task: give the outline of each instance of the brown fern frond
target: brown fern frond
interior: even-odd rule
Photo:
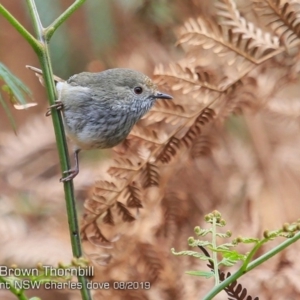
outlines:
[[[114,225],[114,222],[112,214],[111,209],[108,209],[106,214],[103,219],[103,223],[106,224]]]
[[[247,24],[250,29],[248,35],[246,30],[241,32],[234,28],[227,28],[219,26],[199,18],[197,20],[191,19],[185,23],[183,28],[179,31],[179,42],[180,44],[184,43],[188,45],[187,53],[196,51],[201,47],[206,50],[210,50],[218,56],[226,58],[224,61],[229,65],[235,64],[239,70],[245,65],[245,59],[253,63],[257,63],[267,55],[270,56],[270,52],[274,52],[274,55],[279,46],[275,42],[276,38],[270,37],[270,34],[264,33],[252,24],[250,25],[242,18],[244,20],[243,24]],[[269,46],[264,45],[262,48],[261,44],[269,40]],[[249,37],[251,32],[253,37]]]
[[[116,192],[120,190],[120,189],[114,182],[110,182],[106,180],[97,180],[95,183],[95,187],[96,189],[100,189],[108,191]]]
[[[127,207],[132,208],[143,208],[142,201],[142,197],[140,188],[138,188],[134,182],[132,184],[127,186],[125,194],[126,201]]]
[[[154,71],[155,78],[159,84],[164,84],[167,82],[173,91],[181,90],[184,95],[189,93],[194,94],[193,98],[199,95],[197,92],[204,88],[210,90],[210,91],[221,92],[217,85],[211,84],[212,81],[208,72],[200,70],[199,67],[191,68],[186,65],[186,61],[182,61],[182,63],[170,63],[168,69],[166,69],[161,65],[157,66]]]
[[[86,199],[84,203],[84,205],[85,209],[93,215],[100,215],[106,211],[109,207],[110,206],[106,205],[106,198],[103,196],[93,195],[92,198]],[[101,198],[102,202],[99,201]],[[95,199],[97,200],[94,200]]]
[[[279,40],[277,36],[273,36],[269,33],[266,33],[252,23],[247,21],[246,19],[241,16],[236,6],[236,3],[232,0],[218,0],[216,6],[218,9],[218,15],[222,17],[223,19],[220,24],[226,26],[230,28],[233,34],[239,34],[239,40],[246,39],[246,47],[248,51],[256,52],[260,52],[259,58],[265,54],[265,53],[269,53],[279,48]]]
[[[176,125],[183,121],[182,120],[182,119],[190,117],[191,113],[187,111],[187,108],[184,108],[183,105],[176,104],[174,101],[164,100],[160,100],[162,101],[156,101],[155,105],[154,106],[143,118],[153,123],[155,122],[157,123],[162,121],[166,123],[170,123],[172,125]]]
[[[130,137],[135,137],[152,143],[157,144],[162,144],[166,138],[166,135],[162,132],[155,131],[151,129],[137,125],[136,127],[135,125],[130,134]]]
[[[99,227],[96,222],[93,222],[88,225],[89,229],[90,233],[92,233],[88,235],[86,234],[86,230],[83,232],[81,232],[81,236],[85,236],[88,241],[93,244],[97,246],[100,246],[104,244],[102,243],[109,243],[109,242],[102,233]]]
[[[93,209],[97,209],[97,214],[102,213],[102,210],[105,210],[105,208],[110,208],[119,194],[124,188],[126,186],[127,182],[128,181],[120,179],[118,180],[113,181],[115,182],[104,180],[97,180],[95,183],[92,196],[90,199],[92,202],[88,206],[92,207],[92,211],[93,213]]]
[[[258,297],[252,298],[252,296],[248,295],[247,289],[245,288],[240,284],[236,281],[234,281],[224,289],[225,291],[229,297],[228,299],[231,300],[259,300],[259,298]],[[230,276],[231,276],[231,273],[229,271],[226,275],[226,278],[224,272],[220,272],[220,280],[223,281]]]
[[[160,253],[158,253],[154,246],[150,244],[146,243],[141,243],[137,245],[136,249],[138,249],[139,256],[136,264],[137,266],[139,265],[144,266],[147,276],[147,281],[154,283],[158,278],[160,274],[163,269],[163,262]]]
[[[299,44],[300,32],[300,12],[299,7],[297,10],[297,5],[294,5],[292,1],[284,0],[286,1],[272,0],[267,0],[263,1],[257,0],[253,0],[255,10],[262,16],[266,19],[266,25],[271,27],[273,31],[277,34],[284,45],[288,47],[291,47]]]
[[[116,204],[119,215],[120,215],[122,216],[122,220],[125,222],[131,222],[135,220],[135,218],[133,216],[123,203],[122,203],[118,201],[117,200]]]
[[[155,164],[151,163],[148,162],[144,167],[142,173],[142,184],[143,188],[148,188],[154,186],[159,186],[160,176],[158,167]]]
[[[258,102],[257,94],[255,94],[257,87],[257,81],[252,77],[247,77],[242,80],[238,81],[230,90],[229,88],[227,92],[220,103],[218,110],[218,117],[219,121],[225,120],[230,114],[241,114],[243,110],[247,108],[254,110],[254,108],[259,107],[263,104]]]
[[[184,115],[185,111],[185,108],[181,105],[176,104],[172,101],[166,100],[160,100],[162,101],[157,101],[152,109],[152,110],[162,112],[162,113],[175,114],[179,116],[180,116]]]
[[[108,174],[109,174],[113,177],[114,177],[122,179],[126,179],[130,176],[132,172],[131,171],[133,170],[129,170],[125,168],[115,167],[110,167],[108,171],[107,170]]]
[[[258,22],[254,25],[243,18],[232,1],[221,0],[218,5],[219,15],[223,21],[220,25],[201,19],[187,21],[179,36],[179,41],[185,53],[184,58],[165,67],[159,65],[155,70],[155,82],[159,85],[159,89],[171,94],[175,98],[171,101],[157,101],[154,107],[135,127],[125,142],[126,146],[117,152],[118,159],[110,165],[108,173],[115,178],[97,184],[94,193],[86,203],[87,216],[83,224],[83,237],[99,246],[104,242],[103,235],[108,237],[111,232],[118,231],[122,236],[114,245],[114,263],[129,262],[130,267],[120,276],[129,281],[135,276],[140,279],[147,275],[147,279],[156,283],[160,291],[168,291],[163,296],[171,298],[177,292],[170,283],[167,287],[159,284],[162,280],[161,272],[173,267],[170,257],[158,251],[181,244],[186,231],[190,229],[191,218],[199,217],[199,212],[213,205],[221,205],[221,197],[229,199],[252,190],[250,184],[259,186],[247,177],[252,171],[256,172],[254,177],[261,179],[262,175],[247,161],[245,151],[247,141],[239,143],[224,127],[224,121],[233,113],[244,112],[250,107],[268,109],[267,97],[274,89],[270,82],[282,76],[281,70],[268,71],[268,66],[275,64],[279,65],[276,58],[258,66],[267,59],[284,50],[279,44],[277,37],[263,31]],[[229,287],[231,299],[252,299],[242,287],[237,285]],[[123,223],[135,221],[133,209],[137,210],[144,207],[139,213],[138,227]],[[282,69],[288,54],[283,53],[279,57]],[[244,177],[251,182],[246,189],[242,188]],[[121,246],[132,240],[130,251]],[[145,236],[149,237],[149,244],[140,244]],[[281,73],[268,80],[270,73]],[[295,75],[300,67],[293,63]],[[272,145],[276,144],[278,136],[273,138]],[[234,145],[240,145],[242,150],[236,150]],[[267,146],[263,156],[268,156]],[[146,252],[148,257],[140,257]],[[177,278],[175,273],[172,282]],[[165,248],[161,247],[163,241]]]
[[[163,210],[164,217],[163,222],[158,230],[157,229],[156,235],[171,239],[172,241],[176,239],[176,234],[184,221],[188,218],[188,214],[189,208],[187,199],[186,195],[179,193],[169,193],[163,198],[161,202]]]
[[[152,123],[156,123],[163,122],[168,123],[172,125],[176,125],[179,123],[181,123],[183,118],[185,118],[185,116],[181,116],[174,114],[170,114],[153,110],[146,114],[143,119],[146,119]]]
[[[164,121],[165,122],[174,125],[178,124],[182,118],[190,117],[188,116],[191,115],[187,113],[185,108],[181,105],[175,104],[175,102],[174,101],[164,100],[160,100],[162,101],[157,101],[154,106],[143,118],[149,120],[156,122]]]
[[[122,157],[115,158],[113,161],[112,167],[108,168],[108,173],[112,176],[117,178],[124,179],[128,178],[131,174],[139,169],[141,164],[141,161],[136,158],[138,157],[128,157],[128,156],[124,158]]]
[[[155,161],[159,161],[163,163],[169,163],[171,160],[176,154],[180,147],[180,140],[177,138],[173,136],[161,150],[157,156]]]
[[[212,148],[216,145],[216,141],[215,140],[212,136],[206,135],[200,135],[194,142],[191,149],[191,157],[194,158],[207,156],[211,154],[212,150]]]
[[[185,146],[189,148],[192,144],[192,143],[195,139],[195,138],[201,134],[201,128],[212,119],[215,117],[215,111],[210,108],[205,108],[195,120],[193,124],[189,129],[181,140],[181,141]]]

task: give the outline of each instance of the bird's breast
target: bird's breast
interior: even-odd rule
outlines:
[[[124,140],[129,133],[136,121],[129,112],[102,108],[100,109],[89,106],[74,110],[67,107],[63,111],[65,129],[68,136],[78,148],[82,149],[103,148],[110,148],[115,146]]]

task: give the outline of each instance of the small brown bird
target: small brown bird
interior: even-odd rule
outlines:
[[[62,110],[65,131],[67,136],[75,146],[75,168],[64,172],[67,176],[61,179],[61,181],[67,181],[72,179],[78,174],[79,170],[78,154],[80,150],[86,150],[98,148],[102,149],[114,147],[125,139],[131,130],[133,126],[154,104],[156,99],[173,99],[170,95],[159,92],[156,86],[149,77],[139,72],[130,69],[116,68],[97,73],[93,73],[85,72],[74,75],[65,81],[55,76],[58,99],[53,107]],[[43,82],[42,71],[34,67],[25,66],[35,72],[41,82]],[[46,115],[50,115],[50,108],[49,110]]]

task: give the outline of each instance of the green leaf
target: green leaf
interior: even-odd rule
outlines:
[[[238,253],[237,251],[233,250],[234,251],[230,251],[224,252],[222,253],[223,257],[227,259],[239,261],[238,260],[244,261],[245,260],[247,256],[243,254]]]
[[[193,247],[204,246],[202,247],[211,246],[211,243],[207,241],[203,241],[196,239],[198,240],[189,241],[189,246]]]
[[[229,237],[228,233],[216,233],[216,236],[223,238],[228,238]]]
[[[242,241],[244,243],[258,243],[260,240],[257,238],[244,238],[243,236]]]
[[[13,129],[16,134],[16,124],[12,114],[7,104],[2,97],[0,93],[0,103],[2,106],[6,114]]]
[[[230,267],[234,265],[239,261],[237,260],[226,259],[228,258],[225,259],[225,258],[221,260],[218,264],[218,266],[223,265],[228,266],[226,267]]]
[[[26,100],[25,99],[24,94],[30,96],[31,98],[31,93],[27,86],[20,80],[12,74],[6,66],[1,63],[0,64],[0,78],[5,82],[7,87],[4,87],[4,90],[10,94],[11,93],[12,94],[14,99],[10,99],[13,101],[16,101],[22,104],[26,104]]]
[[[211,228],[207,229],[203,229],[198,226],[196,228],[195,226],[194,232],[199,236],[204,236],[212,232],[212,229]]]
[[[199,276],[204,277],[208,279],[214,276],[214,273],[213,272],[203,271],[187,271],[184,273],[195,276]]]
[[[217,247],[217,251],[221,251],[225,250],[227,251],[231,248],[229,247],[233,247],[236,246],[231,243],[226,243],[218,246]]]
[[[171,251],[173,255],[180,256],[192,256],[198,258],[200,258],[202,260],[209,260],[210,258],[211,257],[207,257],[203,254],[198,252],[193,251],[189,251],[189,250],[177,252],[172,247]]]

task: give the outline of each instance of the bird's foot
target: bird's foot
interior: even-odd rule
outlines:
[[[51,109],[54,108],[57,110],[62,110],[63,108],[63,104],[60,100],[56,100],[55,103],[56,104],[51,105],[47,110],[45,116],[46,114],[46,118],[47,117],[51,115]]]
[[[71,180],[75,178],[78,174],[79,173],[79,169],[77,168],[78,169],[74,168],[76,169],[71,169],[63,172],[63,174],[65,174],[69,176],[63,177],[59,180],[61,181],[59,182],[66,182]]]

